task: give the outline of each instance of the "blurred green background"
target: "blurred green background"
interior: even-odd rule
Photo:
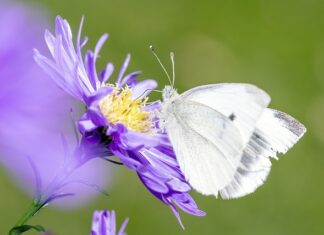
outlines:
[[[275,235],[324,234],[324,159],[323,155],[324,143],[324,0],[272,0],[220,1],[168,0],[160,1],[136,0],[102,0],[88,1],[66,0],[25,0],[24,3],[40,4],[49,15],[52,23],[57,13],[67,18],[76,32],[82,14],[86,17],[83,33],[89,36],[91,49],[102,32],[109,32],[110,38],[102,51],[99,68],[108,60],[120,66],[127,52],[132,53],[132,60],[128,71],[143,70],[143,78],[153,78],[158,80],[161,88],[168,83],[165,76],[149,50],[149,45],[153,44],[165,64],[169,66],[169,52],[174,50],[176,58],[176,87],[182,92],[195,86],[209,83],[230,82],[245,82],[255,84],[267,91],[272,97],[271,106],[289,113],[306,125],[308,131],[304,138],[287,154],[278,161],[274,161],[272,171],[266,183],[253,194],[237,200],[226,201],[192,193],[199,206],[208,216],[199,218],[181,213],[186,229],[182,230],[169,208],[165,206],[152,196],[142,185],[134,173],[123,167],[116,166],[114,183],[109,189],[110,197],[99,196],[93,201],[79,209],[71,211],[64,211],[48,207],[32,220],[34,224],[39,223],[60,235],[89,234],[93,209],[116,209],[118,226],[126,216],[131,219],[126,231],[131,235],[137,234],[192,234]],[[29,205],[30,200],[1,170],[0,175],[0,234],[4,234]],[[153,99],[159,98],[159,94],[153,94]]]

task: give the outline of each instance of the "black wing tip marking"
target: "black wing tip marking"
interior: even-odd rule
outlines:
[[[307,130],[305,126],[294,118],[288,114],[277,110],[271,109],[275,118],[279,119],[287,129],[299,137],[302,137],[303,135]]]

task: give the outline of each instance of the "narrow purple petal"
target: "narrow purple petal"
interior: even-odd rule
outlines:
[[[122,67],[118,76],[117,79],[116,83],[120,86],[121,82],[127,68],[130,61],[131,56],[130,55],[129,53],[128,55],[127,55]]]
[[[106,83],[108,81],[112,74],[114,70],[114,67],[112,63],[108,63],[106,67],[100,74],[100,80],[102,84]]]
[[[108,38],[108,34],[105,34],[101,36],[96,45],[94,53],[93,53],[90,51],[87,52],[86,59],[87,72],[88,72],[89,79],[94,90],[96,90],[99,88],[100,84],[96,70],[95,63],[96,65],[96,60],[103,45]]]
[[[98,89],[97,88],[97,78],[95,66],[95,57],[92,51],[88,51],[86,54],[85,60],[85,64],[86,68],[90,83],[94,90]]]
[[[102,47],[107,40],[108,38],[108,34],[106,33],[107,34],[103,34],[99,39],[95,47],[94,53],[94,57],[97,58],[99,55],[99,53]]]
[[[127,225],[129,221],[129,220],[130,219],[126,218],[123,223],[118,233],[118,235],[126,235],[125,230]]]
[[[56,38],[47,30],[45,32],[45,40],[48,48],[52,56],[54,56],[54,51],[56,42]]]
[[[80,42],[80,47],[81,49],[86,45],[88,41],[88,37],[84,37]]]
[[[73,55],[71,50],[69,50],[69,48],[73,48],[72,35],[71,29],[67,21],[62,18],[63,17],[57,16],[56,18],[55,25],[56,35],[62,37],[62,42],[64,49],[65,49],[71,58]]]
[[[109,235],[107,231],[107,226],[109,226],[109,224],[105,221],[109,220],[109,218],[110,216],[108,211],[103,211],[103,213],[101,213],[99,221],[100,221],[99,224],[99,228],[98,232],[99,231],[98,235]]]
[[[81,41],[81,37],[82,31],[84,20],[84,16],[82,16],[79,27],[77,36],[77,40],[76,44],[77,52],[76,50],[78,57],[79,61],[82,61],[82,58],[81,49],[85,44],[87,40],[87,37],[82,43]]]
[[[109,229],[112,234],[116,234],[116,217],[115,212],[116,211],[112,210],[109,217],[111,218],[108,218],[109,222],[108,224],[110,225],[110,229]]]

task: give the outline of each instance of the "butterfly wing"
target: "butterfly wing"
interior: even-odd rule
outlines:
[[[217,84],[198,87],[190,90],[181,95],[173,102],[168,104],[169,108],[166,109],[166,128],[175,151],[181,168],[189,182],[197,191],[208,195],[212,194],[217,195],[218,190],[223,198],[233,198],[240,197],[252,192],[264,182],[271,168],[270,156],[276,158],[277,153],[285,153],[300,139],[306,130],[304,126],[289,115],[276,110],[266,108],[270,101],[270,97],[262,90],[252,85],[246,84]],[[220,189],[221,185],[225,186]]]
[[[243,145],[247,144],[255,128],[256,123],[264,110],[270,102],[270,96],[262,90],[255,86],[250,84],[230,83],[224,83],[222,84],[217,84],[201,86],[189,90],[181,95],[181,100],[194,101],[203,104],[219,112],[225,116],[230,118],[235,126],[239,129],[243,139]]]
[[[166,123],[166,130],[174,149],[181,169],[191,186],[199,192],[206,195],[217,195],[219,191],[232,181],[238,167],[244,146],[243,146],[240,132],[233,124],[228,117],[205,105],[196,102],[179,99],[169,106]]]
[[[286,153],[303,135],[306,131],[306,128],[299,122],[289,115],[285,113],[272,109],[266,109],[257,123],[255,130],[247,146],[244,150],[240,165],[233,180],[230,184],[220,191],[221,197],[226,199],[233,198],[237,198],[253,192],[264,183],[271,169],[271,164],[270,157],[277,158],[277,153]]]

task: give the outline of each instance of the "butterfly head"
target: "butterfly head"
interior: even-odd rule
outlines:
[[[163,101],[167,101],[171,100],[176,97],[178,96],[177,90],[173,88],[174,87],[168,85],[167,87],[166,85],[162,92],[162,95]]]

